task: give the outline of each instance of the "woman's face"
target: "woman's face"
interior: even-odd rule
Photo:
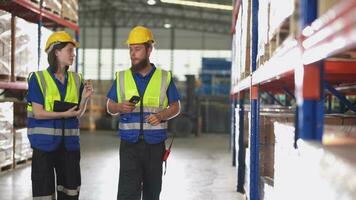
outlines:
[[[59,50],[56,50],[56,54],[59,66],[68,66],[72,65],[75,57],[75,48],[73,44],[72,43],[68,43],[65,47]]]

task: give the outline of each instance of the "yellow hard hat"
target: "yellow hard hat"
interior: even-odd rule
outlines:
[[[71,35],[64,31],[57,31],[59,32],[55,32],[50,35],[46,43],[45,49],[45,53],[46,51],[48,53],[54,44],[65,42],[69,42],[71,43],[77,48],[79,47],[79,43],[74,40]]]
[[[133,28],[129,34],[127,41],[128,46],[129,45],[134,44],[140,44],[148,42],[152,42],[153,43],[154,41],[152,32],[147,28],[142,26],[137,26]]]

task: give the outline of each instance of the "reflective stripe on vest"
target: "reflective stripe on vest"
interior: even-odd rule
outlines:
[[[140,128],[140,123],[119,123],[119,129],[122,130],[139,130]],[[165,122],[163,123],[161,123],[155,126],[152,125],[148,123],[144,123],[143,126],[144,130],[158,130],[167,129],[167,123]]]
[[[37,127],[33,128],[28,128],[28,135],[39,134],[44,135],[61,136],[62,134],[62,129],[46,128],[40,127]],[[64,129],[64,135],[67,136],[79,136],[80,134],[80,133],[79,129]]]

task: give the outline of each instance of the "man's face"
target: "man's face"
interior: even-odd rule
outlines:
[[[151,53],[151,48],[146,49],[145,45],[143,44],[131,44],[133,45],[129,45],[130,56],[131,60],[132,68],[134,71],[138,71],[145,68],[148,65],[150,53]]]

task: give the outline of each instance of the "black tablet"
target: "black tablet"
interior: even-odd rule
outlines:
[[[74,107],[74,106],[78,106],[76,110],[79,110],[79,108],[78,104],[69,102],[64,102],[56,100],[54,102],[54,111],[57,112],[64,112]]]

